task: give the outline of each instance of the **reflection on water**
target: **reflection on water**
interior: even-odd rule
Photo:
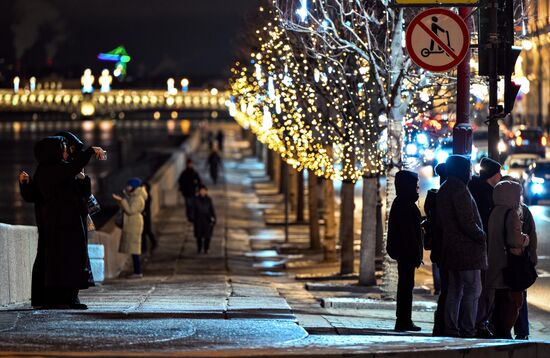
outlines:
[[[21,200],[17,179],[20,171],[24,170],[32,175],[36,166],[34,159],[33,150],[34,145],[39,139],[63,130],[71,131],[81,138],[87,145],[98,145],[107,150],[108,160],[104,162],[92,160],[85,170],[92,179],[92,188],[95,194],[99,194],[99,181],[123,168],[150,158],[145,154],[180,145],[189,130],[190,124],[188,120],[148,120],[131,119],[130,114],[124,120],[66,121],[59,120],[43,121],[20,121],[0,122],[0,184],[2,188],[0,192],[0,223],[34,225],[34,215],[33,206]]]

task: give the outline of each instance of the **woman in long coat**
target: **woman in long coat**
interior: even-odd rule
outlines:
[[[194,226],[194,233],[197,243],[197,250],[199,254],[203,249],[205,254],[208,253],[210,242],[212,235],[214,226],[216,222],[216,216],[211,198],[208,195],[207,186],[201,185],[199,189],[199,195],[194,200],[192,215],[192,219]]]
[[[37,209],[37,222],[39,234],[39,247],[34,269],[44,267],[41,277],[36,279],[41,282],[46,293],[43,297],[42,305],[57,308],[87,309],[86,305],[80,304],[78,297],[78,290],[88,288],[92,284],[87,251],[87,224],[84,219],[87,214],[87,206],[75,177],[89,161],[94,154],[102,160],[104,151],[98,147],[91,147],[84,151],[78,151],[71,162],[66,161],[69,157],[64,138],[56,136],[44,138],[35,147],[35,156],[39,163],[33,179],[36,186],[36,199],[40,203]],[[41,273],[38,269],[37,275]]]
[[[144,211],[147,194],[146,190],[141,186],[142,182],[139,178],[133,178],[127,181],[125,190],[127,198],[123,198],[113,193],[113,197],[123,212],[123,216],[122,237],[119,249],[119,253],[131,254],[133,260],[134,272],[129,278],[138,278],[142,277],[140,257],[141,253],[142,245],[141,241],[144,224],[142,213]]]

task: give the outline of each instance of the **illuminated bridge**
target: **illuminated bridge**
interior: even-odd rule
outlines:
[[[77,115],[90,116],[95,114],[102,115],[117,112],[142,111],[149,110],[168,110],[183,111],[206,110],[216,111],[227,109],[226,103],[229,97],[228,92],[214,90],[192,90],[170,94],[163,90],[151,90],[147,89],[133,90],[114,90],[110,92],[95,92],[91,94],[84,94],[79,90],[38,90],[34,91],[22,90],[16,93],[12,90],[0,89],[0,111],[27,112],[63,112]]]

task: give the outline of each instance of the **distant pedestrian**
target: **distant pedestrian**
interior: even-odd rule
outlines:
[[[441,226],[438,220],[437,211],[437,197],[438,189],[433,188],[428,191],[424,207],[426,218],[427,228],[426,226],[424,240],[426,249],[431,251],[430,258],[432,265],[432,271],[434,283],[434,294],[439,295],[437,303],[437,308],[434,314],[433,336],[445,336],[445,319],[444,310],[448,287],[448,273],[446,269],[441,266],[442,236],[442,231]],[[439,178],[440,186],[447,180],[446,163],[441,163],[436,166],[435,171]]]
[[[137,178],[131,178],[128,181],[124,190],[125,198],[116,194],[112,194],[113,199],[117,202],[123,213],[122,236],[119,249],[120,253],[128,254],[132,255],[134,273],[128,278],[139,278],[143,277],[141,266],[141,241],[144,224],[142,213],[145,208],[145,202],[147,198],[147,194],[145,190],[141,185],[141,179]]]
[[[201,180],[199,175],[195,169],[193,161],[191,159],[187,159],[186,168],[183,170],[178,179],[179,189],[183,196],[185,200],[186,210],[186,216],[191,223],[191,214],[192,209],[193,201],[198,191],[201,184]]]
[[[487,269],[487,255],[486,236],[476,204],[467,186],[471,176],[471,166],[469,158],[458,155],[451,155],[446,162],[447,179],[440,188],[436,196],[437,216],[441,228],[442,248],[440,261],[441,267],[448,271],[449,277],[447,295],[445,306],[445,332],[446,336],[463,337],[472,337],[476,335],[475,323],[478,301],[481,291],[481,276],[480,271]]]
[[[32,197],[37,207],[36,213],[39,238],[37,254],[33,268],[32,293],[31,303],[35,307],[66,309],[87,309],[86,305],[79,302],[78,291],[94,285],[93,278],[90,268],[87,246],[87,222],[88,208],[80,187],[75,178],[93,156],[101,160],[107,159],[105,153],[101,147],[91,147],[83,151],[79,150],[72,153],[72,160],[69,161],[70,154],[65,139],[59,136],[46,137],[37,143],[34,150],[38,165],[32,180]]]
[[[529,243],[527,248],[533,266],[536,266],[538,262],[537,249],[538,241],[535,222],[532,214],[528,206],[523,203],[523,196],[521,206],[522,208],[520,217],[522,224],[522,232],[528,235],[529,239]],[[526,289],[523,293],[523,302],[517,319],[514,325],[514,331],[515,339],[522,340],[527,340],[530,334],[528,314],[527,291]],[[502,180],[511,181],[520,184],[519,180],[510,176],[506,176],[502,178]]]
[[[192,221],[194,225],[194,233],[197,244],[197,252],[200,254],[202,250],[207,255],[209,248],[211,239],[216,221],[216,216],[213,204],[211,199],[208,195],[208,191],[206,185],[200,185],[199,194],[194,200],[192,212]]]
[[[479,211],[482,220],[484,232],[488,233],[488,222],[490,213],[494,205],[493,198],[493,188],[502,179],[501,170],[501,165],[497,162],[489,158],[481,158],[480,165],[480,172],[479,176],[474,176],[468,185]],[[485,287],[486,278],[485,277],[486,273],[484,269],[481,271],[482,287],[482,292],[478,304],[478,310],[476,318],[477,338],[491,338],[493,334],[489,327],[489,320],[492,308]]]
[[[220,129],[217,133],[216,137],[218,148],[219,151],[223,153],[224,147],[224,140],[225,136],[222,130]]]
[[[412,322],[412,305],[415,270],[422,264],[423,250],[421,231],[421,215],[416,203],[419,197],[418,175],[413,172],[402,170],[395,175],[395,186],[397,195],[392,205],[389,217],[387,251],[391,258],[397,260],[398,266],[398,281],[395,331],[420,331],[421,329]]]
[[[211,150],[215,149],[214,148],[214,136],[213,132],[209,131],[208,130],[207,137],[208,149]]]
[[[158,243],[152,229],[151,207],[152,197],[150,191],[150,185],[148,182],[144,182],[142,186],[147,194],[147,197],[145,201],[145,207],[142,214],[144,223],[142,237],[142,252],[146,253],[148,250],[148,242],[150,242],[151,246],[150,250],[152,254],[157,247]]]
[[[213,149],[209,155],[206,162],[207,166],[209,169],[210,176],[215,186],[217,183],[220,169],[222,168],[222,160],[217,149]]]

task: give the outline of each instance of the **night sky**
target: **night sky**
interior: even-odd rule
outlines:
[[[226,77],[235,56],[240,35],[260,4],[259,0],[95,0],[91,1],[77,0],[1,0],[0,5],[0,70],[6,78],[14,69],[18,58],[22,74],[56,72],[68,76],[78,74],[87,66],[95,70],[112,66],[100,64],[96,57],[99,52],[106,52],[120,45],[124,46],[133,59],[128,66],[128,76],[138,79],[155,78],[170,75],[207,79]]]

